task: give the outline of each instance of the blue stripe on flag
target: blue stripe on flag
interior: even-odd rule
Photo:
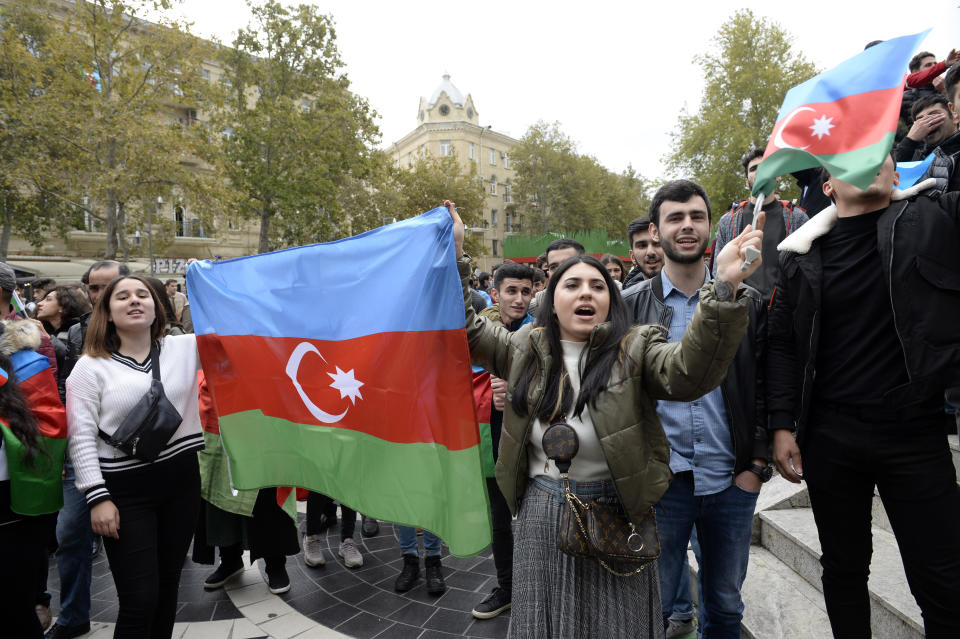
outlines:
[[[341,240],[217,262],[193,262],[186,276],[196,334],[277,336],[327,340],[344,340],[385,332],[446,330],[464,328],[465,321],[461,282],[457,271],[451,219],[447,209],[440,207],[416,217]]]
[[[896,170],[899,172],[900,178],[899,184],[896,188],[904,190],[916,184],[926,171],[931,164],[935,156],[935,153],[930,153],[926,158],[920,161],[910,162],[903,162],[897,163]]]
[[[834,67],[789,90],[777,118],[778,122],[799,106],[813,103],[832,102],[853,95],[902,86],[907,68],[907,63],[920,43],[929,33],[929,29],[921,33],[891,39],[867,49]]]

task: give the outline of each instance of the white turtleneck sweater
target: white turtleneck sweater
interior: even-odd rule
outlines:
[[[588,405],[579,417],[568,415],[565,421],[576,430],[579,441],[579,449],[571,464],[569,478],[579,481],[590,481],[611,479],[611,475],[591,418]],[[559,480],[560,476],[555,463],[547,459],[542,446],[542,437],[549,424],[543,425],[538,418],[534,423],[528,445],[529,477],[544,476]],[[579,393],[581,382],[580,359],[587,342],[561,341],[563,353],[563,363],[570,380],[573,391],[574,401]]]

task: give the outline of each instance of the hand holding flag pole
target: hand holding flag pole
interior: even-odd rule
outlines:
[[[746,226],[741,234],[726,244],[717,257],[717,264],[716,279],[725,281],[733,286],[734,293],[739,284],[757,271],[762,262],[762,258],[758,254],[762,245],[763,231],[766,214],[761,210],[755,217],[753,223]]]
[[[454,203],[449,200],[445,200],[443,205],[447,208],[450,213],[453,223],[454,240],[457,260],[463,253],[463,247],[465,231],[465,226],[457,211]]]

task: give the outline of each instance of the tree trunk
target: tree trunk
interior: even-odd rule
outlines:
[[[115,260],[117,252],[117,215],[116,210],[117,204],[115,191],[111,188],[107,193],[106,211],[104,217],[105,221],[106,241],[104,254],[104,258],[108,260]]]
[[[123,203],[118,203],[117,208],[117,233],[118,243],[123,255],[123,263],[127,263],[129,260],[129,250],[124,232],[125,222],[125,208]]]
[[[269,242],[270,220],[272,212],[269,205],[265,205],[260,211],[260,227],[258,253],[264,253],[269,252]]]
[[[6,262],[8,255],[8,249],[12,226],[12,215],[8,207],[4,208],[2,235],[0,233],[0,261]]]

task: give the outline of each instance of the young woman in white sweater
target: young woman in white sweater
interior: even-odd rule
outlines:
[[[196,453],[203,445],[198,408],[197,375],[199,361],[194,334],[163,338],[166,323],[162,303],[143,277],[119,277],[108,285],[94,308],[86,336],[84,353],[66,382],[70,456],[75,467],[77,488],[87,496],[93,531],[103,536],[119,599],[119,611],[114,637],[171,637],[174,623],[181,567],[193,533],[200,502],[200,478]],[[152,381],[151,346],[159,347],[159,364],[164,392],[183,420],[155,461],[147,462],[128,455],[104,441],[98,433],[112,434],[149,388]]]

